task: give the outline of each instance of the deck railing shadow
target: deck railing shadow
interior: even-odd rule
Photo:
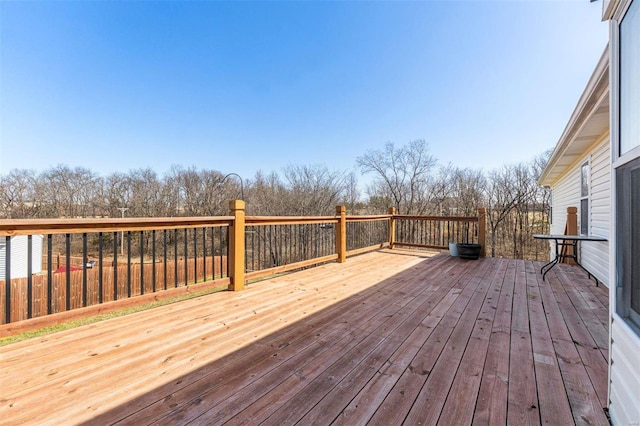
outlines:
[[[361,345],[373,349],[382,337],[373,332],[378,327],[390,335],[407,317],[399,312],[406,308],[408,297],[428,290],[429,286],[441,286],[444,282],[457,283],[463,288],[466,274],[481,266],[481,262],[468,262],[443,256],[429,257],[423,254],[415,265],[342,300],[203,366],[153,389],[82,423],[86,425],[113,424],[182,424],[192,421],[202,424],[219,424],[228,421],[232,424],[256,424],[274,414],[294,417],[298,411],[296,399],[302,389],[308,386],[316,386],[314,392],[320,400],[333,389],[332,374],[339,370],[360,368],[349,361]],[[387,360],[383,358],[372,359],[360,381],[371,379]],[[424,306],[435,307],[452,289],[443,287],[441,292],[435,292]],[[278,387],[278,401],[268,394]],[[431,311],[425,310],[422,315],[427,318]],[[121,392],[136,392],[128,387]],[[267,281],[252,286],[269,285]],[[243,411],[255,403],[250,412]],[[348,406],[350,397],[343,401]],[[153,342],[160,346],[164,342]]]

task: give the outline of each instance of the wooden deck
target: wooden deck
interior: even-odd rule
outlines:
[[[256,283],[243,292],[210,295],[0,348],[0,424],[259,424],[457,424],[606,424],[608,333],[608,301],[606,287],[596,287],[579,268],[564,265],[554,268],[543,283],[537,263],[502,259],[461,260],[444,255],[431,256],[414,251],[386,250],[351,258],[344,264],[334,263]]]

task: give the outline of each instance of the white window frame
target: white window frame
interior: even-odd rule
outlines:
[[[590,217],[591,195],[591,159],[589,156],[580,166],[580,198],[579,219],[580,217],[579,226],[579,235],[588,235],[590,230]],[[586,170],[587,175],[586,178],[586,183],[584,180],[585,178],[583,171]],[[586,193],[583,191],[586,184]]]
[[[554,203],[554,191],[552,187],[549,187],[549,205],[550,209],[549,214],[549,220],[550,230],[553,223]]]
[[[627,152],[621,153],[620,128],[621,119],[620,102],[620,62],[621,58],[620,51],[620,27],[631,6],[639,7],[640,0],[621,0],[621,4],[612,20],[610,36],[610,52],[611,112],[611,144],[612,166],[611,181],[612,185],[611,198],[612,203],[611,220],[613,229],[610,247],[610,258],[615,262],[610,272],[610,282],[615,283],[615,296],[612,301],[611,310],[619,315],[623,322],[640,337],[640,324],[637,311],[632,313],[630,307],[631,301],[628,297],[630,291],[628,287],[632,283],[623,282],[618,270],[621,266],[616,264],[622,255],[620,251],[618,233],[620,232],[618,226],[623,226],[622,222],[618,225],[617,214],[618,201],[617,196],[618,191],[617,170],[640,158],[640,146],[634,147]]]

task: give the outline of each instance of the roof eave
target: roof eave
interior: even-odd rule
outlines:
[[[547,165],[543,171],[538,181],[539,185],[548,186],[553,184],[556,179],[550,176],[557,166],[559,161],[568,148],[574,141],[579,130],[589,118],[591,114],[599,105],[602,99],[604,93],[608,93],[609,87],[609,49],[607,45],[578,102],[563,132],[552,153]]]

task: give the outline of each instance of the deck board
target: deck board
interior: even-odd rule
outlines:
[[[574,423],[606,424],[608,300],[606,287],[596,287],[579,268],[560,264],[542,280],[537,262],[490,258],[473,261],[396,248],[355,256],[343,264],[331,263],[249,285],[245,291],[214,294],[0,348],[0,424],[261,424],[469,424]]]
[[[566,394],[557,358],[545,316],[543,303],[539,288],[541,281],[536,273],[534,265],[530,262],[526,262],[527,287],[532,343],[533,357],[536,375],[537,389],[547,389],[549,391],[538,393],[540,412],[540,419],[542,424],[569,424],[573,421],[570,406]]]
[[[507,424],[540,424],[539,407],[530,328],[526,279],[524,268],[524,262],[517,262],[516,267],[511,325],[509,380],[507,415]]]

